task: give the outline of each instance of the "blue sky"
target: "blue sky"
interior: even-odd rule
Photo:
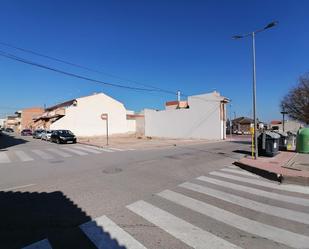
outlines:
[[[207,1],[179,0],[133,1],[120,0],[102,1],[89,1],[31,0],[23,1],[1,0],[0,5],[0,41],[87,66],[91,68],[143,83],[174,91],[179,90],[188,95],[198,94],[215,90],[232,99],[232,110],[238,116],[252,115],[252,55],[250,39],[232,40],[231,35],[247,32],[262,27],[273,20],[279,20],[279,25],[275,28],[257,35],[256,40],[257,64],[257,90],[258,118],[267,121],[280,117],[279,102],[286,92],[295,85],[298,77],[309,70],[308,60],[309,56],[309,18],[308,13],[309,1],[249,1],[245,0]],[[0,57],[0,116],[12,112],[16,108],[49,105],[80,96],[102,91],[123,102],[127,108],[138,111],[144,108],[162,108],[165,101],[174,99],[174,96],[163,93],[153,93],[139,92],[109,87],[66,76],[27,65]],[[60,69],[105,81],[138,87],[135,83],[83,70],[18,51],[0,45],[0,50],[12,53],[24,58]]]

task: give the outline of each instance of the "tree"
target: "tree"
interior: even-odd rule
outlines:
[[[289,116],[290,117],[295,120],[296,120],[309,124],[309,73],[308,73],[301,76],[298,81],[298,85],[290,90],[286,96],[284,96],[281,102],[281,106],[282,110],[287,112]]]

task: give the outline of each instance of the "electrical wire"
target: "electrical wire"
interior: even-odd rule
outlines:
[[[88,71],[93,72],[122,80],[135,83],[136,84],[141,85],[145,87],[149,87],[158,90],[158,91],[166,93],[175,95],[175,92],[157,87],[152,85],[146,84],[135,80],[131,80],[124,77],[120,77],[110,73],[108,73],[90,68],[76,63],[71,62],[51,56],[28,49],[23,48],[19,47],[3,42],[0,41],[0,45],[1,45],[18,50],[24,52],[38,56],[66,64],[75,67],[83,69]]]
[[[73,73],[65,71],[55,68],[41,64],[19,57],[13,54],[7,53],[1,50],[0,51],[0,56],[13,60],[21,62],[25,64],[31,65],[37,67],[52,71],[69,76],[88,81],[92,82],[106,85],[114,87],[122,88],[132,90],[142,91],[153,92],[163,92],[160,90],[145,88],[135,87],[118,84],[112,83],[107,82],[90,78],[88,77]]]

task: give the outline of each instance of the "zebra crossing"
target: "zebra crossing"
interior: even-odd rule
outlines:
[[[213,248],[255,248],[250,245],[250,240],[255,241],[260,238],[258,248],[309,248],[309,212],[307,208],[309,204],[309,188],[304,186],[288,185],[281,185],[263,179],[234,166],[211,172],[206,176],[201,176],[183,183],[172,189],[167,189],[153,195],[146,200],[139,200],[124,207],[124,209],[148,223],[152,224],[162,231],[190,248]],[[141,242],[136,238],[136,234],[129,230],[130,224],[119,224],[110,217],[105,215],[78,226],[96,248],[113,248],[142,249],[149,248],[147,242]],[[223,231],[245,234],[250,234],[252,237],[240,236],[234,240],[224,236],[224,233],[215,233],[211,224],[195,224],[187,218],[181,216],[173,209],[156,202],[153,198],[180,208],[185,208],[186,212],[194,216],[199,216],[215,221]],[[47,238],[22,249],[53,249]],[[258,218],[264,215],[274,220],[284,221],[285,227],[279,226],[280,222],[269,222]],[[242,212],[236,210],[250,210],[256,212],[256,215],[249,217]],[[213,198],[227,204],[223,207],[207,198]],[[245,237],[249,245],[244,244]]]
[[[72,145],[68,146],[56,146],[37,149],[23,150],[18,150],[0,151],[0,164],[6,164],[16,162],[28,162],[38,160],[49,160],[61,158],[69,158],[73,156],[85,156],[93,154],[111,153],[116,152],[134,151],[136,149],[127,148],[129,149],[109,148],[101,148],[88,145]]]

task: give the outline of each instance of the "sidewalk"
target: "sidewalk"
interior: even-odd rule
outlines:
[[[250,157],[246,157],[239,160],[233,163],[241,168],[270,179],[286,183],[291,183],[305,185],[309,186],[309,154],[299,154],[294,152],[290,152],[282,151],[277,156],[273,157],[259,157],[256,161]]]
[[[187,145],[200,144],[212,142],[217,142],[215,141],[207,140],[203,139],[197,140],[199,139],[173,139],[146,137],[138,137],[134,135],[114,135],[109,137],[109,141],[108,146],[113,146],[119,148],[144,149],[159,148],[175,146],[182,145]],[[78,143],[90,145],[100,147],[106,147],[107,141],[105,136],[98,136],[94,137],[78,137]]]

